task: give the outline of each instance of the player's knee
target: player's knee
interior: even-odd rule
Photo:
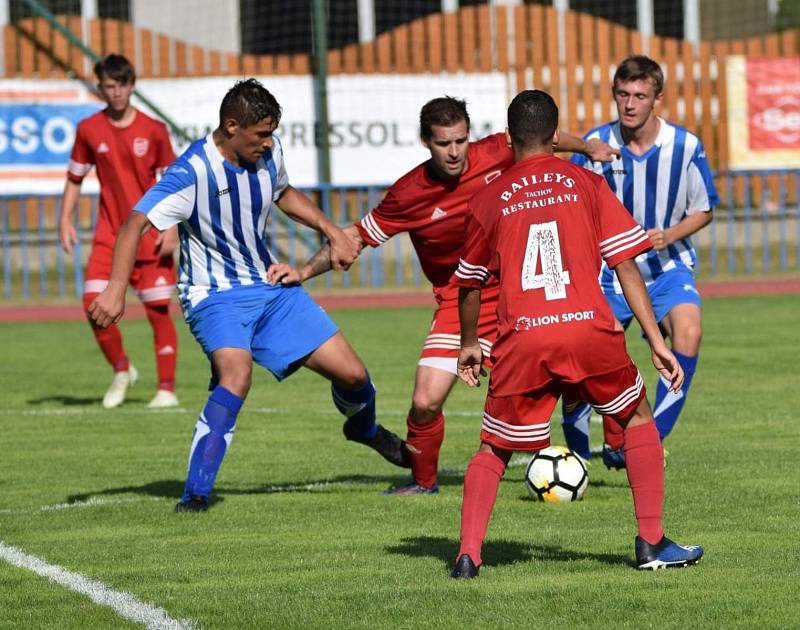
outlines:
[[[359,360],[355,362],[349,362],[339,368],[333,381],[336,385],[345,389],[359,389],[366,385],[369,378],[366,368]]]
[[[702,327],[700,322],[694,322],[674,331],[673,338],[673,347],[680,352],[691,356],[696,354],[699,349],[702,338]]]
[[[426,392],[419,392],[415,391],[412,400],[412,406],[410,412],[411,417],[415,423],[422,424],[433,422],[441,411],[443,402],[432,396]]]
[[[226,368],[218,372],[218,384],[227,389],[239,397],[244,398],[248,393],[252,383],[252,369],[250,365],[235,365]]]

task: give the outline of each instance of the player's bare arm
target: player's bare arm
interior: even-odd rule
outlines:
[[[684,378],[683,370],[674,355],[667,347],[657,323],[645,285],[634,259],[629,259],[618,264],[614,269],[622,287],[623,292],[632,312],[639,323],[651,347],[651,357],[654,365],[661,375],[670,381],[670,389],[674,392],[680,391]]]
[[[331,270],[331,253],[330,244],[326,243],[301,267],[296,269],[286,263],[279,263],[271,265],[267,271],[267,279],[271,284],[275,284],[279,281],[284,284],[300,283]],[[356,226],[351,225],[341,229],[345,234],[354,241],[360,253],[365,244]]]
[[[352,239],[348,238],[342,230],[328,219],[320,209],[306,196],[291,186],[288,186],[277,201],[278,207],[294,220],[315,230],[324,235],[329,240],[330,248],[330,264],[333,269],[348,269],[357,257],[359,252],[358,248]]]
[[[68,179],[65,184],[61,205],[61,214],[59,220],[59,239],[63,250],[68,254],[72,254],[73,246],[78,240],[77,233],[75,229],[73,221],[74,211],[80,195],[81,185]]]
[[[694,234],[711,222],[713,217],[713,210],[697,213],[687,216],[675,225],[666,229],[654,228],[647,231],[655,250],[659,251],[664,249],[670,245]]]
[[[560,131],[558,135],[558,141],[554,149],[559,152],[566,152],[581,153],[593,161],[605,162],[609,162],[620,155],[620,151],[612,147],[598,138],[594,138],[587,140],[573,135],[567,132]]]
[[[155,242],[155,252],[161,256],[170,256],[177,250],[179,242],[178,228],[175,226],[161,232],[160,232]]]
[[[88,309],[88,314],[97,326],[104,328],[119,321],[123,315],[125,304],[125,295],[130,277],[134,266],[137,250],[142,236],[152,225],[145,214],[133,211],[118,232],[114,249],[111,273],[107,287],[93,300]]]
[[[482,366],[483,356],[478,337],[478,323],[481,301],[481,289],[460,287],[459,292],[459,301],[458,305],[461,330],[461,349],[457,364],[458,377],[471,387],[476,387],[480,385],[479,376],[485,376],[486,372]]]

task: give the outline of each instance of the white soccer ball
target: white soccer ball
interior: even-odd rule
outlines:
[[[581,500],[588,484],[588,476],[586,468],[580,457],[570,450],[562,446],[551,446],[536,452],[527,467],[525,477],[525,484],[531,496],[545,502],[563,502]]]

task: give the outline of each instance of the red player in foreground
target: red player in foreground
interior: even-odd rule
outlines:
[[[118,231],[136,203],[156,181],[156,175],[172,163],[175,157],[165,125],[137,110],[130,102],[135,83],[135,70],[124,56],[111,54],[99,61],[94,68],[100,92],[107,104],[106,108],[79,123],[68,169],[59,228],[61,246],[70,255],[78,238],[73,223],[74,210],[80,195],[81,183],[94,164],[100,184],[100,198],[98,216],[85,278],[83,300],[85,310],[106,287],[111,273],[112,254]],[[175,388],[177,333],[169,314],[169,305],[176,283],[173,254],[178,242],[177,230],[173,228],[162,233],[152,229],[142,238],[130,282],[142,301],[153,332],[158,380],[157,392],[147,407],[154,408],[178,406]],[[115,323],[104,330],[90,321],[95,338],[114,373],[112,382],[103,398],[103,407],[115,408],[124,401],[127,389],[138,379],[138,373],[125,352],[120,328]]]
[[[410,171],[391,186],[380,204],[354,225],[344,230],[361,245],[379,246],[397,234],[408,232],[424,273],[432,285],[437,307],[418,362],[411,406],[407,418],[407,442],[411,455],[412,481],[389,490],[385,494],[399,496],[437,493],[438,462],[445,429],[444,404],[457,379],[456,363],[460,347],[457,304],[458,290],[450,281],[462,251],[468,200],[513,163],[513,155],[503,134],[494,134],[476,142],[469,142],[470,121],[465,102],[451,97],[440,97],[425,103],[420,112],[420,139],[430,154],[430,158]],[[491,281],[485,288],[479,322],[479,339],[487,357],[496,334],[496,311],[497,284]],[[330,269],[330,252],[325,247],[297,272],[286,265],[276,265],[269,271],[272,282],[283,276],[284,282],[303,281]],[[584,153],[594,161],[610,161],[616,153],[607,144],[597,139],[586,141],[563,133],[558,150]]]
[[[537,451],[550,445],[550,417],[561,395],[569,405],[584,400],[625,427],[625,453],[638,530],[635,545],[637,567],[644,570],[695,564],[703,554],[702,547],[682,547],[665,537],[662,525],[664,489],[663,451],[640,373],[627,354],[624,332],[616,322],[597,281],[602,260],[615,269],[627,299],[650,344],[654,366],[676,391],[682,384],[684,374],[659,331],[641,275],[633,259],[653,246],[649,238],[616,198],[602,178],[551,155],[558,138],[558,109],[549,94],[536,90],[518,93],[508,109],[508,136],[514,152],[515,164],[469,201],[465,249],[451,282],[459,287],[461,338],[458,374],[468,385],[477,386],[484,354],[478,336],[482,286],[494,275],[499,281],[498,334],[491,356],[494,365],[484,410],[480,448],[468,466],[464,482],[460,544],[457,561],[451,575],[455,578],[475,578],[482,562],[481,549],[501,479],[513,451]]]

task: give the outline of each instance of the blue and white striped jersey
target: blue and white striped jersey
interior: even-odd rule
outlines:
[[[239,167],[225,160],[210,135],[193,143],[168,169],[164,175],[137,203],[134,210],[145,213],[152,224],[162,231],[178,223],[180,236],[179,295],[185,314],[210,294],[243,285],[262,284],[270,287],[266,280],[266,269],[276,260],[267,247],[266,223],[272,202],[278,199],[289,184],[283,161],[283,153],[279,139],[273,135],[274,145],[256,164]]]
[[[619,120],[594,128],[584,138],[599,138],[620,151],[622,156],[609,163],[592,162],[583,155],[575,154],[572,161],[605,177],[612,190],[638,223],[646,230],[654,228],[665,229],[678,223],[686,216],[711,210],[719,201],[703,145],[696,135],[659,117],[660,127],[655,144],[642,156],[635,155],[623,145]],[[653,250],[636,258],[641,273],[647,286],[665,272],[680,266],[692,269],[696,262],[696,253],[688,236],[660,251]],[[599,277],[604,293],[623,293],[615,273],[604,264]]]

